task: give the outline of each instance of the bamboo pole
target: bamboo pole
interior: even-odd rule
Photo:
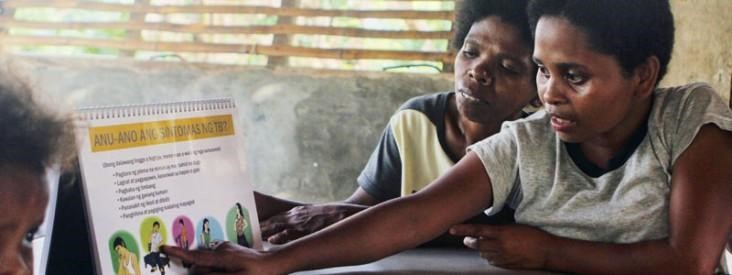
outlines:
[[[146,16],[146,13],[131,12],[130,17],[128,22],[136,24],[144,24]],[[126,37],[130,40],[142,40],[142,36],[141,33],[142,29],[135,29],[125,28],[126,33]],[[120,53],[123,56],[130,57],[134,58],[136,51],[132,50],[125,50]],[[149,5],[149,0],[136,0],[136,3],[143,5]]]
[[[350,37],[367,38],[410,39],[447,39],[452,36],[452,31],[388,31],[346,27],[307,26],[288,24],[281,24],[265,26],[215,26],[204,24],[180,24],[145,22],[43,22],[8,19],[0,18],[0,24],[10,28],[25,28],[54,30],[59,29],[72,29],[77,30],[104,29],[146,30],[155,31],[178,32],[201,34],[295,34],[326,35]]]
[[[455,28],[455,24],[456,20],[454,17],[455,16],[453,13],[453,19],[451,22],[451,35],[448,39],[447,44],[445,51],[449,52],[453,52],[453,56],[455,54],[452,49],[452,43],[454,39]],[[451,60],[447,62],[443,62],[442,71],[443,72],[454,72],[454,60]]]
[[[285,56],[269,56],[267,62],[267,67],[273,68],[281,66],[287,66],[289,63],[289,57]],[[272,45],[290,45],[292,36],[288,34],[275,34],[272,41]],[[283,8],[294,8],[299,7],[299,0],[281,0],[280,7]],[[278,16],[276,25],[285,24],[292,25],[295,20],[295,17],[287,16]]]
[[[41,37],[16,35],[10,36],[0,36],[0,41],[8,45],[45,45],[107,48],[128,50],[187,52],[233,53],[275,56],[293,56],[338,59],[382,59],[405,60],[416,60],[446,62],[452,60],[452,54],[443,52],[405,51],[352,49],[324,49],[278,45],[226,44],[178,42],[154,42],[100,39],[67,38],[59,37]]]
[[[425,11],[403,10],[344,10],[322,9],[290,8],[259,6],[212,5],[202,6],[165,5],[155,6],[148,6],[137,4],[117,4],[97,2],[81,2],[73,0],[58,0],[54,1],[40,0],[7,0],[4,6],[12,8],[38,7],[68,9],[74,9],[121,12],[156,13],[162,14],[181,13],[216,13],[239,14],[262,14],[278,16],[326,17],[380,18],[414,19],[435,20],[452,20],[452,11]]]
[[[0,20],[14,20],[15,9],[6,7],[3,2],[0,2]],[[8,26],[4,24],[0,24],[0,35],[7,35],[9,32],[10,26]],[[1,53],[5,52],[5,48],[4,44],[0,43],[0,53]]]

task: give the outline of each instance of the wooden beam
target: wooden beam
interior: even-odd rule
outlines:
[[[0,36],[0,43],[8,45],[43,45],[70,46],[127,50],[162,51],[162,52],[231,53],[250,54],[272,56],[291,56],[338,59],[378,59],[401,60],[414,60],[444,62],[450,62],[453,58],[453,54],[444,52],[404,51],[349,49],[326,49],[276,45],[270,46],[266,45],[244,44],[193,43],[185,42],[150,42],[106,39],[95,39],[52,37],[44,37],[11,35]]]
[[[0,18],[0,25],[10,28],[48,29],[48,30],[71,29],[78,30],[101,29],[144,30],[153,31],[178,32],[200,34],[295,34],[324,35],[365,38],[412,39],[449,39],[452,35],[452,31],[389,31],[344,27],[306,26],[289,24],[249,26],[220,26],[204,24],[179,24],[148,22],[46,22],[19,20]]]
[[[84,2],[72,0],[58,0],[54,1],[42,0],[7,0],[4,5],[10,8],[24,8],[35,7],[69,9],[95,10],[100,11],[168,14],[175,13],[211,13],[234,14],[263,14],[277,16],[327,17],[379,18],[415,19],[434,20],[451,20],[453,11],[425,11],[403,10],[346,10],[324,9],[290,8],[286,8],[263,6],[212,5],[189,6],[177,5],[167,5],[149,6],[137,4],[119,4],[96,2]]]

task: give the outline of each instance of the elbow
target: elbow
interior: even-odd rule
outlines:
[[[720,260],[714,261],[708,257],[704,257],[701,255],[690,255],[687,253],[681,253],[676,257],[672,257],[675,259],[670,259],[674,264],[669,265],[667,266],[672,267],[669,274],[713,274],[717,267]]]

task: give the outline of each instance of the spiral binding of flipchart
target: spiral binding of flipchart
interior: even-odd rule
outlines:
[[[192,101],[149,104],[111,106],[91,107],[79,109],[77,113],[80,120],[99,120],[121,118],[156,115],[174,114],[181,113],[203,111],[227,109],[235,108],[235,101],[231,98],[216,98],[210,99]]]

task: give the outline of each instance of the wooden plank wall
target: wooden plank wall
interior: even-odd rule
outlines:
[[[119,50],[119,56],[134,56],[137,51],[158,52],[162,54],[195,53],[233,53],[265,56],[272,59],[269,64],[286,65],[288,57],[301,57],[346,60],[398,60],[414,62],[441,62],[446,70],[450,71],[453,56],[448,47],[434,51],[375,49],[365,46],[342,48],[309,47],[293,45],[289,38],[293,35],[333,36],[338,37],[425,40],[450,40],[452,30],[418,30],[414,29],[394,30],[381,30],[353,27],[321,26],[298,24],[291,18],[304,17],[340,17],[360,19],[378,19],[433,20],[452,22],[453,10],[419,10],[420,3],[435,2],[452,2],[456,0],[367,0],[391,2],[413,2],[412,9],[395,10],[361,9],[335,9],[300,7],[299,1],[282,0],[283,6],[269,6],[249,4],[244,0],[234,2],[238,4],[212,5],[200,0],[184,5],[156,4],[154,0],[133,0],[131,4],[104,2],[97,0],[0,0],[0,7],[4,10],[0,17],[0,42],[4,47],[38,45],[81,47]],[[129,13],[128,19],[117,21],[80,21],[72,19],[60,21],[32,21],[15,18],[19,10],[29,8],[51,8],[58,11],[81,10],[88,12],[112,12]],[[275,16],[279,19],[271,25],[214,24],[210,22],[179,23],[145,20],[148,15],[166,16],[174,14],[210,15],[215,14],[238,15],[258,15]],[[191,34],[195,37],[212,34],[261,35],[271,34],[274,38],[268,43],[245,41],[233,43],[214,42],[197,39],[190,41],[176,42],[153,40],[140,34],[145,31]],[[13,34],[12,29],[60,31],[65,30],[125,30],[126,36],[114,39],[56,35],[41,35]],[[271,1],[278,5],[281,1]]]

